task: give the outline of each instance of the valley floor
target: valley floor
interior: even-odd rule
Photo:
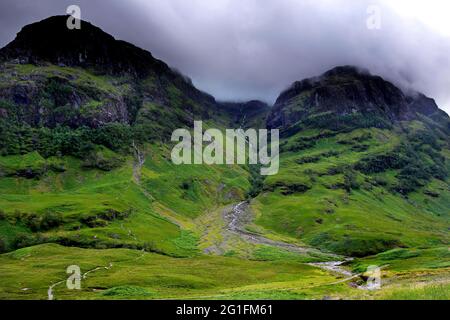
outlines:
[[[232,257],[204,256],[193,258],[173,258],[161,255],[125,249],[109,249],[105,250],[70,248],[52,244],[47,244],[22,249],[0,256],[0,269],[2,277],[0,292],[0,299],[48,299],[50,286],[53,299],[245,299],[449,299],[450,285],[450,268],[403,271],[388,270],[383,278],[381,290],[368,291],[358,288],[353,280],[341,274],[330,272],[302,263],[279,261],[252,261]],[[81,290],[67,290],[65,282],[67,278],[66,267],[73,264],[79,265],[82,273]]]
[[[0,299],[216,299],[450,299],[450,258],[448,248],[426,249],[422,250],[396,249],[391,252],[372,257],[347,261],[342,257],[320,251],[261,230],[252,230],[252,216],[245,202],[238,204],[219,209],[199,217],[195,224],[203,227],[198,246],[206,253],[188,258],[178,258],[138,250],[120,249],[84,249],[53,244],[46,244],[20,249],[13,252],[0,255]],[[382,266],[382,289],[371,291],[364,289],[364,271],[369,264]],[[81,268],[81,290],[69,290],[66,286],[66,268],[72,264]],[[341,267],[328,267],[336,265],[335,260],[345,261]],[[328,261],[328,263],[310,263],[318,261]]]
[[[332,202],[330,192],[318,188],[319,193],[285,196],[278,192],[264,193],[250,202],[241,202],[250,186],[245,171],[239,168],[197,167],[180,168],[169,162],[164,147],[152,146],[145,162],[127,158],[123,166],[111,171],[85,170],[77,159],[66,158],[64,172],[49,172],[40,179],[26,179],[13,176],[0,179],[0,207],[3,211],[0,226],[5,254],[0,254],[0,299],[236,299],[450,299],[450,253],[444,231],[442,240],[388,250],[378,250],[376,255],[352,259],[325,250],[320,242],[313,246],[304,236],[295,236],[291,229],[296,224],[286,213],[294,213],[297,218],[307,218],[308,214],[298,214],[299,210],[317,204],[317,198],[326,199],[337,210],[343,208],[342,214],[326,212],[325,219],[335,219],[337,224],[317,219],[308,219],[314,228],[325,226],[326,230],[345,240],[344,230],[349,228],[344,219],[350,214],[353,222],[363,219],[379,222],[369,215],[361,215],[359,208],[347,209],[370,198],[360,191],[354,191],[343,204]],[[398,218],[389,224],[383,222],[379,227],[391,226],[390,233],[401,224],[405,230],[418,220],[408,239],[438,226],[437,238],[448,223],[443,207],[443,216],[424,217],[414,214],[404,220]],[[48,167],[48,161],[34,153],[24,156],[3,158],[4,165],[16,170],[18,166],[30,166],[26,161]],[[365,290],[366,269],[372,265],[382,267],[382,281],[381,290]],[[81,290],[69,290],[66,285],[67,266],[78,265],[81,271]],[[352,228],[352,235],[357,238],[365,230],[359,224]],[[381,200],[369,202],[366,212],[377,214],[373,209]],[[398,203],[385,196],[383,200],[396,209],[404,207],[392,205]],[[294,203],[280,211],[279,204]],[[443,195],[437,200],[445,202]],[[372,242],[358,241],[362,245]],[[265,215],[260,214],[265,206]]]

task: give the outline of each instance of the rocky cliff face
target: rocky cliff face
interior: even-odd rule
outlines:
[[[260,101],[256,100],[252,100],[247,102],[225,102],[221,103],[221,107],[228,112],[231,116],[231,121],[235,127],[248,128],[264,128],[266,125],[266,119],[271,109],[267,103]]]
[[[365,71],[349,66],[335,68],[318,77],[296,82],[279,96],[267,122],[269,127],[285,128],[316,115],[327,114],[337,116],[359,115],[364,116],[376,116],[391,122],[416,119],[420,115],[448,118],[446,114],[440,110],[433,99],[427,97],[422,94],[408,95],[391,83],[378,76],[372,75]]]
[[[0,67],[0,105],[4,111],[0,114],[0,118],[14,121],[18,123],[25,123],[34,127],[39,126],[53,127],[57,125],[68,126],[73,128],[82,126],[95,127],[111,122],[130,123],[132,111],[129,103],[130,98],[136,91],[131,87],[120,86],[116,88],[110,87],[102,77],[95,77],[83,71],[73,71],[69,69],[52,66],[38,67],[4,63]]]
[[[35,126],[46,126],[53,127],[57,125],[98,127],[106,123],[117,122],[128,124],[140,123],[155,127],[155,131],[161,131],[156,126],[168,129],[192,124],[193,119],[209,119],[219,108],[213,97],[200,91],[194,87],[189,79],[168,67],[164,62],[156,59],[148,52],[124,41],[120,41],[89,23],[82,21],[80,30],[69,30],[66,26],[67,16],[55,16],[24,27],[17,35],[16,39],[0,51],[0,117]]]
[[[0,55],[5,61],[14,59],[23,64],[29,64],[50,63],[62,66],[76,66],[86,68],[91,68],[111,74],[131,74],[141,76],[146,76],[153,72],[160,73],[168,72],[169,68],[166,64],[153,58],[151,54],[126,42],[117,40],[97,27],[85,21],[81,21],[81,29],[69,30],[66,26],[68,16],[54,16],[39,22],[25,26],[17,35],[16,39],[0,51]]]

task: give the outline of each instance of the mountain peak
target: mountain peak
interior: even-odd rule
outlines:
[[[312,116],[329,113],[338,116],[358,115],[365,116],[375,116],[391,122],[396,121],[417,119],[419,113],[426,116],[449,117],[439,109],[434,100],[419,93],[407,94],[390,82],[379,76],[373,75],[368,71],[354,66],[338,66],[324,73],[320,76],[306,79],[294,83],[279,96],[268,120],[268,127],[287,127]]]
[[[370,74],[368,70],[360,68],[356,66],[350,65],[346,65],[344,66],[338,66],[326,72],[322,75],[322,77],[343,76],[355,76],[368,75]]]
[[[38,22],[23,27],[15,39],[4,48],[0,50],[0,56],[4,60],[16,59],[23,63],[30,63],[37,64],[46,62],[61,65],[70,66],[91,67],[107,73],[119,74],[128,73],[140,76],[145,75],[151,70],[164,72],[169,69],[166,64],[153,58],[149,52],[123,41],[117,40],[112,36],[86,21],[81,21],[81,29],[68,29],[66,25],[68,16],[53,16]]]

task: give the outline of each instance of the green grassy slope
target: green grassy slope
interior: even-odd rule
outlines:
[[[163,217],[157,211],[162,205],[176,211],[179,217],[194,217],[223,203],[237,201],[244,197],[248,183],[242,169],[230,167],[215,168],[192,166],[189,170],[173,165],[168,155],[169,151],[166,147],[153,145],[148,147],[146,162],[141,170],[139,184],[134,179],[133,159],[129,157],[125,159],[123,165],[110,171],[88,168],[84,167],[82,161],[69,157],[57,159],[65,171],[61,172],[46,171],[42,177],[32,179],[13,175],[0,179],[0,209],[2,213],[0,224],[2,232],[0,237],[4,251],[42,242],[54,242],[70,245],[101,248],[114,247],[125,247],[150,250],[172,255],[191,255],[197,253],[195,235],[183,230],[167,217]],[[0,165],[14,172],[40,166],[47,168],[47,160],[34,153],[21,156],[0,157]]]
[[[105,250],[70,248],[52,244],[46,244],[22,249],[9,253],[0,255],[0,271],[2,283],[0,290],[0,299],[47,299],[49,286],[55,285],[52,292],[55,300],[72,299],[170,299],[174,298],[195,299],[353,299],[448,299],[448,269],[439,269],[425,262],[445,255],[442,249],[413,251],[400,254],[394,251],[380,256],[355,262],[357,266],[368,263],[387,263],[392,263],[392,270],[383,268],[383,281],[381,290],[373,291],[365,291],[349,285],[341,277],[308,265],[292,261],[252,261],[230,257],[202,256],[190,258],[176,258],[129,249],[109,249]],[[74,264],[80,266],[82,274],[88,273],[81,283],[81,290],[68,290],[65,285],[67,267]],[[409,262],[406,270],[403,260],[407,256],[415,261]]]
[[[448,247],[437,247],[428,249],[395,249],[381,253],[377,255],[355,260],[349,263],[354,272],[364,272],[369,265],[381,266],[383,269],[382,288],[384,289],[373,293],[373,297],[377,299],[404,300],[446,300],[450,299],[450,285],[449,281],[450,271],[450,255]]]
[[[413,172],[408,175],[384,158],[392,155],[400,158],[404,156],[398,146],[410,144],[412,133],[418,124],[410,122],[410,133],[385,129],[359,129],[344,133],[314,130],[305,130],[285,140],[282,144],[285,151],[281,156],[280,173],[265,180],[263,190],[252,206],[258,213],[257,223],[264,227],[302,240],[312,245],[348,255],[363,256],[387,250],[391,248],[407,246],[432,246],[448,244],[449,211],[450,197],[447,177],[434,175],[438,169],[423,177],[417,176]],[[447,141],[436,138],[436,151],[424,143],[420,144],[421,151],[416,152],[417,166],[435,166],[431,156],[440,159],[447,159],[447,166],[439,169],[448,170],[448,154],[446,145]],[[401,189],[410,188],[409,193],[402,193]],[[365,169],[370,165],[375,167],[373,171]],[[379,163],[371,160],[380,158]]]

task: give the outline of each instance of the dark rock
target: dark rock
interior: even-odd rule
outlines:
[[[285,129],[299,122],[315,116],[321,115],[330,121],[344,117],[358,116],[363,119],[365,117],[373,119],[371,125],[381,127],[386,123],[405,120],[418,119],[418,114],[429,116],[439,113],[445,117],[445,113],[439,109],[434,100],[427,97],[422,94],[407,95],[394,85],[378,76],[372,75],[366,71],[350,66],[344,66],[335,68],[318,77],[296,82],[279,96],[267,121],[268,127]]]
[[[66,25],[68,16],[55,16],[26,26],[18,33],[16,39],[0,50],[0,64],[2,85],[0,89],[0,99],[11,102],[18,106],[17,120],[33,126],[43,126],[52,127],[59,125],[75,128],[80,126],[97,127],[113,122],[132,124],[136,122],[158,128],[158,134],[170,137],[170,133],[175,128],[191,126],[194,119],[210,119],[218,110],[219,106],[213,97],[200,91],[192,85],[192,81],[163,62],[154,58],[151,53],[124,41],[117,40],[97,27],[82,20],[80,30],[69,30]],[[111,92],[95,83],[80,81],[77,75],[59,74],[57,68],[67,67],[79,67],[94,77],[108,75],[110,84],[127,87],[123,91]],[[38,67],[33,73],[19,76],[16,67],[20,64],[32,64]],[[145,104],[157,106],[161,110],[141,111]],[[55,66],[56,72],[47,72],[39,67]],[[55,93],[54,87],[60,87],[61,91]],[[92,101],[96,107],[90,109]],[[15,77],[21,81],[11,81]],[[161,119],[165,125],[160,126]]]
[[[423,193],[428,196],[435,198],[439,198],[440,196],[441,195],[437,192],[435,192],[431,190],[425,190]]]
[[[267,116],[270,112],[270,108],[268,104],[264,102],[256,100],[245,102],[223,102],[219,105],[231,115],[233,124],[237,127],[248,128],[252,128],[265,127],[265,123]]]
[[[68,16],[55,16],[26,26],[18,33],[16,39],[0,51],[0,55],[3,59],[36,64],[46,62],[61,66],[77,66],[87,68],[92,67],[108,73],[117,74],[129,73],[139,76],[144,76],[153,71],[160,73],[166,72],[170,69],[165,63],[153,58],[151,54],[126,42],[117,40],[97,27],[85,21],[81,21],[81,29],[69,30],[66,25]]]
[[[420,93],[418,93],[411,97],[408,97],[408,101],[410,106],[410,111],[415,112],[422,114],[426,116],[430,116],[435,113],[439,111],[439,108],[435,102],[435,100],[427,97]]]

